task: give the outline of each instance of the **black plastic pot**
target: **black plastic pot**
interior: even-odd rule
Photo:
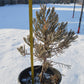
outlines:
[[[31,75],[31,67],[30,67],[26,69],[21,72],[18,79],[19,80],[19,84],[32,84]],[[62,77],[61,73],[57,70],[51,67],[49,67],[46,72],[47,76],[47,79],[49,75],[48,74],[52,75],[56,75],[58,78],[58,82],[55,84],[60,84]],[[43,84],[41,83],[40,82],[39,77],[36,77],[37,74],[38,76],[41,71],[42,67],[43,66],[34,66],[34,84]],[[44,84],[52,84],[48,81],[48,82]],[[38,80],[38,81],[37,82],[37,80]],[[50,79],[50,81],[51,81],[51,80]]]

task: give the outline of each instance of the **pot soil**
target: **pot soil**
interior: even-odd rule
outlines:
[[[45,83],[40,83],[39,74],[41,72],[42,66],[34,66],[34,84],[53,84],[55,83],[51,83],[51,81],[55,80],[54,79],[54,77],[52,78],[53,80],[51,80],[50,76],[52,75],[56,75],[54,76],[57,77],[57,81],[56,79],[57,82],[55,84],[60,84],[62,77],[61,73],[57,70],[51,67],[49,67],[44,75],[45,75],[44,79],[45,77],[44,82]],[[31,67],[30,67],[26,69],[21,72],[18,79],[20,84],[32,84],[31,73]]]

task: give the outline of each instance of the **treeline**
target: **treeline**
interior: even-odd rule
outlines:
[[[74,0],[32,0],[32,3],[35,4],[41,4],[54,3],[54,4],[57,3],[73,3]],[[29,0],[0,0],[0,6],[3,6],[7,4],[28,4],[29,2]]]
[[[73,3],[73,0],[33,0],[34,5],[35,4],[44,3]]]

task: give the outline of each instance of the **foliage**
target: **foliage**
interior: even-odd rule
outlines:
[[[75,1],[71,0],[32,0],[32,3],[35,4],[41,4],[54,3],[73,3]],[[0,6],[2,6],[8,4],[28,4],[29,0],[0,0]]]
[[[0,6],[4,6],[5,4],[4,0],[0,0]]]
[[[70,43],[74,41],[77,37],[77,35],[75,35],[74,31],[70,30],[69,33],[66,28],[67,26],[67,21],[65,24],[64,22],[60,23],[58,21],[58,15],[55,11],[55,9],[53,6],[51,10],[50,8],[47,9],[45,5],[42,5],[40,10],[38,11],[36,11],[36,18],[33,19],[33,33],[34,35],[33,40],[34,52],[34,56],[38,57],[36,58],[43,62],[42,66],[42,70],[39,76],[40,78],[41,83],[43,80],[44,74],[48,68],[48,67],[52,66],[53,61],[52,61],[47,58],[50,58],[54,56],[56,56],[61,53],[63,53],[63,50],[68,48],[70,45]],[[20,48],[18,48],[19,52],[23,55],[28,55],[27,50],[26,52],[25,46],[20,46]],[[26,44],[30,46],[30,35],[27,35],[29,36],[23,38]],[[69,66],[62,63],[57,62],[59,63],[56,64],[61,64],[61,65],[69,67]]]

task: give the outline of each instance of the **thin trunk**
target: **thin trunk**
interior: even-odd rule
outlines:
[[[74,0],[74,5],[73,14],[72,18],[74,18],[75,9],[76,1],[77,0]]]
[[[79,22],[78,31],[77,33],[81,32],[80,31],[81,22],[82,18],[83,12],[84,0],[83,1],[81,11]]]

